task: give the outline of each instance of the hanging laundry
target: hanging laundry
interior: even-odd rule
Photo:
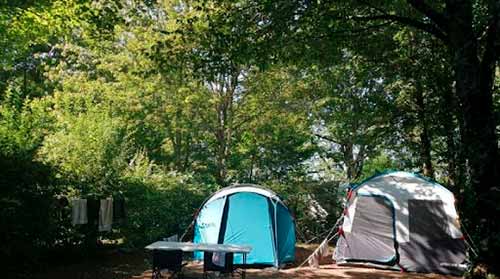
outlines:
[[[164,241],[171,242],[179,242],[179,238],[177,234],[175,234],[171,236],[166,238],[163,238]]]
[[[329,247],[328,242],[329,244],[329,239],[325,239],[320,245],[318,248],[320,256],[323,258],[326,258],[328,255],[329,251]]]
[[[309,258],[308,262],[309,266],[314,268],[318,268],[320,263],[321,259],[327,256],[329,251],[328,247],[329,249],[328,243],[330,239],[326,238],[313,253]]]
[[[56,197],[56,201],[55,204],[58,209],[62,209],[68,206],[69,204],[68,199],[66,197],[62,196],[58,197]]]
[[[225,258],[226,253],[222,252],[214,252],[212,258],[212,260],[213,264],[220,267],[224,267],[225,265]]]
[[[88,200],[87,198],[88,216],[88,221],[89,225],[91,225],[96,229],[97,229],[100,212],[100,200],[93,198],[89,198]]]
[[[54,216],[56,219],[61,221],[65,219],[66,215],[65,213],[67,213],[66,209],[70,206],[69,208],[72,208],[72,206],[66,197],[62,196],[56,196],[54,200]]]
[[[318,268],[319,266],[320,259],[320,255],[315,252],[311,255],[309,256],[308,263],[310,267],[314,268]]]
[[[99,231],[110,231],[112,227],[113,217],[113,200],[112,198],[109,198],[105,199],[101,199],[100,203],[99,220]]]
[[[118,198],[113,198],[113,221],[116,222],[124,220],[126,216],[125,207],[125,199],[122,197],[116,197]]]
[[[75,199],[71,201],[72,209],[72,224],[74,225],[87,224],[88,220],[87,215],[87,200],[85,199]]]

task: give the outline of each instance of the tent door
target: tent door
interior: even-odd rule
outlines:
[[[393,265],[397,259],[395,220],[394,206],[390,200],[384,196],[358,194],[351,232],[345,236],[344,258],[348,261],[367,262],[378,264]]]
[[[255,193],[242,192],[229,196],[226,223],[222,243],[227,244],[248,245],[252,246],[252,250],[248,255],[247,260],[247,264],[252,264],[275,265],[275,258],[272,217],[269,209],[268,198]],[[242,264],[242,257],[239,253],[234,256],[234,264]]]
[[[221,228],[222,220],[224,209],[226,205],[226,197],[223,197],[206,204],[203,207],[196,219],[196,224],[194,234],[194,243],[211,243],[215,244],[218,243],[218,238],[219,232]],[[194,253],[194,258],[198,260],[203,260],[203,252],[198,251]]]

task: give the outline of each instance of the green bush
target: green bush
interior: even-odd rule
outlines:
[[[128,214],[127,221],[124,225],[122,233],[125,238],[126,245],[132,247],[142,247],[146,244],[171,235],[176,234],[180,236],[188,227],[192,221],[197,208],[200,206],[206,193],[200,190],[200,185],[194,185],[189,177],[172,172],[167,172],[159,166],[148,160],[143,153],[139,153],[134,159],[133,164],[124,176],[124,194],[127,200],[127,210]]]

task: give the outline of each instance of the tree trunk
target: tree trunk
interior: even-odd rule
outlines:
[[[431,150],[431,142],[426,114],[423,92],[423,89],[419,81],[416,81],[416,96],[417,112],[418,122],[420,123],[422,130],[420,134],[420,151],[422,164],[423,174],[428,177],[434,178],[434,172],[432,163]]]
[[[447,86],[443,90],[443,96],[441,106],[446,109],[444,110],[443,125],[444,133],[446,136],[446,147],[447,173],[447,182],[456,197],[460,194],[460,189],[464,186],[460,182],[460,165],[459,158],[461,155],[459,148],[461,147],[457,143],[457,138],[459,138],[456,131],[457,123],[456,118],[457,108],[458,110],[456,99],[453,95],[452,88]]]
[[[217,169],[216,176],[216,183],[224,187],[226,186],[227,172],[228,143],[227,111],[227,107],[223,99],[220,104],[217,104],[218,126],[216,132],[217,147],[216,156],[216,165]]]
[[[237,87],[238,81],[239,70],[235,69],[228,74],[221,74],[217,83],[213,87],[212,89],[216,95],[217,99],[215,106],[215,111],[217,115],[217,120],[215,132],[216,146],[216,181],[220,186],[224,187],[228,185],[228,162],[231,152],[230,148],[233,134],[233,109],[234,95]]]
[[[467,1],[450,1],[453,3],[447,6],[447,11],[451,18],[449,25],[450,46],[454,54],[453,63],[455,74],[455,88],[460,102],[463,119],[463,143],[468,161],[469,183],[477,196],[476,211],[476,221],[478,225],[479,233],[478,238],[480,246],[482,260],[492,267],[496,266],[496,253],[500,252],[499,242],[494,240],[500,231],[498,219],[500,215],[498,203],[499,198],[497,167],[497,140],[495,132],[496,124],[493,113],[492,90],[494,67],[485,67],[486,61],[479,61],[477,40],[472,27],[472,4]]]
[[[469,182],[471,187],[475,192],[477,196],[477,202],[476,207],[482,233],[480,237],[485,239],[497,237],[489,233],[500,232],[498,229],[491,231],[488,227],[497,221],[496,220],[500,215],[498,211],[498,191],[494,188],[498,186],[497,173],[497,141],[495,133],[495,121],[493,120],[491,90],[481,89],[480,81],[481,79],[477,71],[467,65],[469,59],[462,57],[456,57],[456,62],[455,69],[457,76],[457,81],[456,85],[458,94],[461,102],[462,112],[464,118],[463,127],[464,127],[462,144],[466,152],[466,156],[468,160]],[[485,252],[490,248],[487,241],[484,247]]]
[[[353,157],[353,144],[351,143],[347,143],[345,144],[341,144],[341,149],[344,160],[344,161],[346,168],[346,174],[348,181],[352,181],[354,178],[354,161],[352,157]]]
[[[344,159],[344,163],[346,167],[346,173],[348,181],[352,182],[359,178],[361,174],[366,156],[366,145],[358,145],[357,156],[355,153],[355,148],[356,146],[352,143],[341,144],[342,155]]]

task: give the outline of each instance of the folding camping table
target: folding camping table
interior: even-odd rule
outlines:
[[[247,254],[251,252],[252,248],[251,246],[240,245],[226,244],[216,244],[202,243],[180,242],[157,241],[145,247],[145,249],[150,250],[181,250],[184,252],[192,252],[196,251],[209,252],[235,253],[242,254],[243,258],[243,267],[246,263]],[[242,278],[245,278],[245,268],[242,271]]]

